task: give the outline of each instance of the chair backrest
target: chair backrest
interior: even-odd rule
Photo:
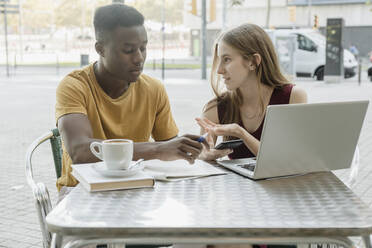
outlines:
[[[53,155],[55,169],[57,180],[60,176],[61,178],[62,162],[62,143],[60,134],[58,128],[56,128],[51,130],[53,134],[53,135],[50,139],[51,147]]]
[[[45,219],[48,213],[51,211],[52,207],[47,187],[41,182],[36,182],[33,177],[32,158],[33,154],[37,147],[46,141],[50,139],[54,163],[57,180],[61,176],[62,160],[62,145],[61,138],[57,127],[34,140],[27,150],[26,155],[26,167],[25,169],[27,181],[29,185],[32,189],[33,195],[38,216],[43,239],[43,247],[50,247],[51,242],[52,238],[52,234],[48,231]]]

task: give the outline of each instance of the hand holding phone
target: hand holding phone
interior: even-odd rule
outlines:
[[[219,150],[224,149],[234,149],[238,147],[243,144],[245,143],[240,139],[236,139],[238,140],[231,140],[222,142],[218,144],[218,145],[214,148]]]

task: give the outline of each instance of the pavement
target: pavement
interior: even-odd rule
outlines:
[[[0,200],[0,247],[8,247],[27,248],[42,247],[41,234],[31,191],[25,180],[25,156],[26,150],[33,140],[55,126],[54,114],[55,90],[62,77],[74,68],[34,67],[11,69],[11,77],[5,77],[5,68],[0,66]],[[200,80],[201,70],[166,70],[164,82],[171,102],[172,110],[181,134],[188,133],[198,133],[199,129],[195,122],[194,117],[200,116],[203,105],[213,96],[209,84],[206,80]],[[309,79],[295,79],[295,83],[307,91],[309,98],[309,102],[315,102],[372,99],[372,83],[367,80],[366,73],[362,73],[362,82],[359,86],[356,77],[345,80],[338,84],[327,84]],[[359,169],[355,182],[350,184],[350,169],[335,172],[367,205],[372,206],[372,142],[372,111],[370,106],[359,141],[360,156]],[[55,175],[52,156],[48,142],[40,146],[34,157],[34,174],[37,180],[46,184],[49,190],[53,205],[56,201],[57,191],[55,185]],[[147,70],[148,74],[161,79],[161,70]],[[356,243],[363,246],[359,239],[355,238]]]

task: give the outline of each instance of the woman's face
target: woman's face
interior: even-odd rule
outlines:
[[[217,55],[218,57],[218,64],[217,73],[221,75],[228,90],[235,90],[243,86],[248,80],[249,76],[253,76],[252,75],[250,68],[252,66],[251,62],[243,58],[241,54],[235,49],[225,43],[222,40],[218,45]]]

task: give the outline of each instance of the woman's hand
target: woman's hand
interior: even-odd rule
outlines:
[[[216,137],[217,136],[231,136],[236,137],[243,140],[244,143],[247,148],[256,156],[257,156],[260,144],[259,140],[258,140],[248,132],[242,127],[239,125],[235,123],[229,124],[217,124],[213,122],[206,118],[196,118],[196,120],[200,127],[209,134],[208,136]],[[212,146],[209,147],[214,147],[214,141]],[[199,155],[202,156],[203,152],[204,151]]]
[[[206,142],[210,145],[207,148],[203,142],[203,149],[198,158],[202,160],[209,161],[214,161],[219,158],[223,157],[233,152],[231,149],[227,149],[219,150],[213,148],[214,146],[214,140],[211,134],[208,134],[205,139],[206,139]]]
[[[207,132],[216,136],[231,136],[241,138],[242,134],[242,127],[235,123],[229,124],[217,124],[211,121],[206,118],[196,118],[196,120],[200,127],[201,127]]]
[[[208,134],[205,139],[206,139],[206,141],[209,145],[209,150],[203,143],[203,149],[200,155],[199,154],[199,159],[207,161],[213,161],[217,159],[225,156],[233,152],[231,149],[227,149],[219,150],[213,148],[215,145],[215,138],[216,134],[212,131],[213,129],[217,124],[214,123],[206,118],[200,119],[201,118],[196,118],[196,120],[199,125],[204,131],[208,132]]]

